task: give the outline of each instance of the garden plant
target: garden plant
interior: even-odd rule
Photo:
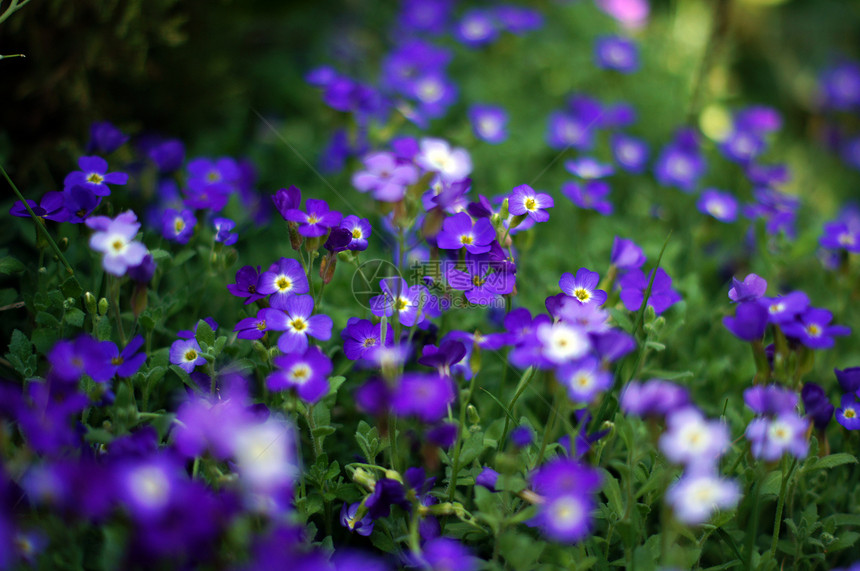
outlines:
[[[3,218],[0,248],[0,569],[481,570],[860,569],[860,200],[860,8],[852,2],[736,0],[548,0],[531,3],[411,0],[394,3],[247,3],[101,3],[0,1],[0,32],[19,53],[3,53],[0,73],[15,79],[0,129]],[[61,30],[89,46],[86,66],[46,67],[45,30]],[[307,27],[297,50],[278,52],[272,32],[294,14]],[[182,62],[201,28],[224,66]],[[201,122],[215,89],[230,94],[224,124]],[[25,137],[25,125],[42,125],[63,110],[70,116],[49,128],[52,138]],[[161,105],[166,79],[182,108]]]

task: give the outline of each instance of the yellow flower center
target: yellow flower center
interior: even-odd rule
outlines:
[[[365,340],[363,344],[364,347],[371,347],[376,345],[377,341],[376,339],[371,337],[366,339]]]
[[[183,219],[178,217],[177,217],[174,222],[174,229],[177,234],[181,232],[185,227],[185,223]]]
[[[282,293],[287,291],[292,288],[292,284],[290,279],[285,276],[279,276],[276,281],[275,284]]]
[[[469,245],[473,244],[474,240],[474,238],[470,235],[464,235],[459,239],[461,239],[461,243],[464,245]]]
[[[198,356],[197,352],[193,349],[190,349],[185,352],[184,357],[186,361],[192,361],[196,360]]]
[[[256,328],[261,331],[265,330],[266,328],[266,321],[264,320],[262,320],[257,323]]]
[[[352,237],[355,239],[361,239],[362,237],[362,233],[360,229],[359,228],[355,228],[352,232]]]
[[[527,198],[524,203],[525,208],[530,211],[535,209],[537,205],[535,199],[533,198]]]
[[[89,174],[86,178],[87,182],[95,184],[100,184],[104,181],[104,177],[100,174],[94,172]]]
[[[806,327],[806,331],[809,336],[816,338],[821,336],[822,332],[821,328],[815,324],[811,324]]]
[[[855,410],[851,408],[846,408],[843,414],[845,418],[854,418],[858,415],[857,414]]]
[[[299,332],[304,330],[308,327],[306,323],[302,318],[297,318],[290,323],[294,330],[299,331]]]
[[[409,301],[405,298],[403,297],[399,297],[396,302],[396,310],[399,311],[403,311],[410,305]]]
[[[588,301],[591,297],[591,293],[586,289],[581,287],[574,290],[574,296],[581,301],[584,302]]]

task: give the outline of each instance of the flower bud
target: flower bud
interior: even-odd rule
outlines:
[[[107,314],[109,305],[107,298],[102,297],[98,302],[98,313],[100,316],[104,316]]]

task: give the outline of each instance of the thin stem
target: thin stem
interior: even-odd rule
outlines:
[[[397,471],[398,458],[396,446],[397,446],[396,433],[396,417],[392,412],[389,415],[388,429],[389,453],[391,466],[393,470]]]
[[[477,374],[473,374],[470,384],[466,399],[461,400],[460,413],[458,426],[457,439],[455,443],[454,460],[451,476],[448,488],[448,495],[449,501],[453,501],[456,489],[456,484],[460,467],[460,455],[463,447],[462,436],[466,419],[466,411],[472,397],[476,381]]]
[[[11,179],[1,164],[0,166],[0,172],[10,185],[15,193],[22,202],[28,212],[34,221],[41,230],[43,234],[60,260],[63,264],[70,275],[74,275],[74,271],[69,263],[66,259],[56,243],[43,225],[41,218],[36,215],[25,199],[20,191]],[[0,23],[5,19],[6,13],[0,17]]]
[[[122,346],[126,346],[126,339],[119,306],[119,280],[113,276],[109,276],[108,285],[108,295],[111,311],[114,315],[117,327],[119,338]]]
[[[322,447],[315,434],[316,428],[315,420],[313,417],[313,411],[314,405],[305,408],[305,418],[309,429],[315,461],[319,458],[322,453]]]
[[[776,511],[772,541],[770,549],[771,559],[775,558],[782,520],[782,516],[785,503],[786,492],[788,481],[790,480],[797,462],[796,458],[793,458],[790,467],[785,457],[782,462],[782,478]]]
[[[544,457],[547,446],[552,435],[555,431],[555,426],[560,414],[559,410],[560,404],[559,391],[556,390],[553,399],[543,436],[538,456],[534,466],[536,467],[540,465]],[[575,438],[571,443],[572,448],[575,448]]]

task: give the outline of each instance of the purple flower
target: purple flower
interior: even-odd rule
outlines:
[[[565,111],[556,111],[550,115],[548,120],[547,143],[554,149],[561,150],[571,147],[581,150],[589,150],[593,145],[593,128],[596,122],[593,118],[581,117]]]
[[[416,324],[421,324],[427,316],[439,315],[438,303],[435,297],[431,295],[423,285],[410,286],[401,278],[387,278],[380,281],[380,286],[382,290],[382,295],[371,298],[370,303],[372,313],[378,317],[397,315],[401,324],[410,327]],[[419,315],[419,305],[421,310]]]
[[[298,209],[287,210],[286,219],[299,224],[298,231],[302,236],[309,237],[319,237],[325,235],[329,229],[338,225],[342,218],[342,213],[335,211],[330,211],[326,200],[307,199],[306,204],[306,213]]]
[[[693,192],[699,179],[703,175],[706,168],[706,162],[700,151],[698,141],[694,131],[687,129],[683,129],[678,132],[674,141],[663,149],[654,168],[656,177],[660,184],[666,186],[674,186],[687,193]]]
[[[750,442],[753,456],[768,461],[778,461],[784,453],[788,453],[799,459],[804,459],[808,452],[808,444],[806,433],[809,422],[794,412],[784,412],[773,418],[760,417],[751,421],[744,433]]]
[[[535,434],[534,431],[528,426],[522,425],[513,429],[510,434],[510,439],[513,444],[519,448],[523,448],[533,443]]]
[[[835,343],[834,336],[850,335],[851,330],[848,326],[830,325],[832,318],[832,313],[824,309],[810,307],[798,316],[796,321],[781,323],[780,327],[786,335],[798,339],[803,345],[812,349],[824,349],[833,347]]]
[[[723,324],[731,333],[740,339],[746,341],[753,341],[760,340],[764,334],[768,324],[768,317],[767,310],[759,304],[754,301],[740,302],[736,310],[734,317],[728,316],[723,317]]]
[[[420,106],[414,111],[419,120],[415,122],[419,124],[425,119],[442,117],[450,105],[457,100],[457,87],[441,72],[431,72],[422,75],[413,80],[410,84],[406,94],[416,100]]]
[[[585,538],[591,530],[596,503],[594,496],[601,484],[601,478],[599,472],[572,459],[556,458],[539,468],[531,477],[531,483],[535,491],[544,498],[543,503],[539,504],[538,512],[528,524],[540,528],[551,539],[562,542],[577,542]]]
[[[481,305],[491,304],[500,295],[510,293],[515,285],[515,275],[509,271],[505,263],[493,260],[485,255],[475,255],[467,254],[463,267],[452,263],[445,264],[444,269],[445,278],[450,288],[465,292],[466,299],[470,302]]]
[[[239,339],[249,339],[253,340],[262,338],[268,330],[284,331],[289,327],[288,323],[289,319],[286,313],[280,309],[270,308],[264,308],[257,311],[256,317],[250,317],[240,320],[234,329]]]
[[[365,500],[365,505],[368,510],[368,516],[373,520],[384,518],[390,516],[391,505],[397,505],[408,512],[411,507],[410,503],[406,500],[404,487],[402,483],[396,480],[389,478],[382,478],[376,482],[373,491]]]
[[[453,6],[452,0],[406,0],[403,4],[399,19],[400,28],[408,32],[424,32],[437,35],[443,33],[448,26]]]
[[[798,399],[795,392],[773,384],[765,386],[757,386],[749,388],[744,391],[744,400],[748,407],[752,409],[757,415],[778,415],[786,413],[792,413],[796,410]]]
[[[456,399],[452,379],[437,374],[405,373],[394,390],[391,403],[392,409],[397,416],[413,416],[427,423],[433,423],[442,419],[447,413],[448,406]]]
[[[78,164],[80,171],[74,171],[68,174],[64,180],[64,188],[68,189],[78,186],[82,186],[97,196],[110,196],[109,184],[124,185],[128,182],[128,174],[120,172],[107,173],[108,163],[103,158],[96,156],[84,156],[79,159]]]
[[[475,136],[484,141],[493,144],[498,144],[505,141],[508,136],[506,128],[508,120],[507,113],[503,107],[488,105],[474,105],[469,108],[468,114]]]
[[[772,298],[763,297],[759,298],[757,302],[767,310],[770,322],[781,325],[794,321],[797,316],[806,311],[809,306],[809,298],[803,291],[796,291],[783,296]]]
[[[363,251],[367,249],[368,245],[368,239],[372,233],[372,229],[369,221],[364,218],[359,218],[354,215],[349,215],[342,220],[340,227],[350,232],[351,240],[346,249],[353,251]]]
[[[849,430],[856,430],[860,429],[860,401],[858,401],[856,394],[852,393],[843,395],[841,401],[841,406],[837,408],[835,414],[837,422],[845,428]]]
[[[690,402],[689,393],[686,388],[662,379],[652,379],[644,383],[632,382],[627,384],[622,392],[620,399],[621,410],[625,413],[643,417],[652,415],[664,416],[672,412],[688,406]]]
[[[288,189],[281,188],[272,196],[272,200],[277,210],[282,217],[287,221],[287,211],[300,209],[301,201],[301,190],[292,184]]]
[[[472,170],[472,163],[471,158],[467,151],[461,148],[452,149],[448,142],[441,139],[425,138],[420,141],[420,152],[415,158],[416,164],[429,172],[438,172],[443,182],[451,183],[466,179]]]
[[[443,422],[438,425],[433,427],[426,432],[427,441],[442,448],[450,448],[456,441],[458,434],[458,427],[455,423]]]
[[[365,156],[362,160],[366,170],[356,172],[352,178],[352,185],[361,192],[372,192],[374,199],[386,202],[398,202],[404,198],[408,186],[417,182],[419,175],[418,170],[413,164],[398,161],[394,154],[389,152],[374,152]]]
[[[454,32],[455,37],[464,44],[475,47],[490,43],[496,39],[499,32],[499,28],[492,11],[483,9],[473,9],[466,12],[456,26]]]
[[[62,340],[56,343],[48,354],[48,360],[51,365],[51,377],[63,382],[76,383],[85,374],[100,382],[107,380],[114,375],[112,371],[105,371],[106,356],[104,347],[97,341],[88,335],[82,333],[74,341]]]
[[[561,192],[577,206],[581,208],[594,210],[605,216],[612,214],[613,210],[613,206],[611,202],[605,198],[610,193],[610,188],[609,184],[601,180],[591,180],[584,183],[569,181],[562,184],[561,188]]]
[[[846,61],[824,71],[820,77],[822,105],[826,108],[842,111],[852,109],[860,106],[860,65],[851,61]]]
[[[62,193],[64,202],[63,207],[66,214],[64,221],[74,224],[82,223],[100,203],[101,197],[96,195],[93,191],[83,185],[77,185],[70,188],[66,188]]]
[[[332,229],[322,247],[333,254],[347,250],[352,240],[352,235],[350,231],[345,228],[339,226]],[[330,266],[333,272],[334,265]]]
[[[535,333],[535,339],[540,345],[541,356],[552,364],[561,365],[579,359],[587,354],[591,348],[590,339],[583,328],[563,322],[557,322],[552,324],[544,323],[537,327]]]
[[[717,464],[719,459],[731,443],[728,427],[724,422],[707,420],[696,408],[689,407],[671,412],[666,419],[667,430],[660,436],[659,447],[669,461],[678,464],[682,464],[689,468],[698,468],[712,470]]]
[[[728,137],[720,143],[719,147],[722,152],[728,159],[743,165],[750,163],[752,161],[765,150],[765,142],[758,134],[745,129],[736,127]]]
[[[630,311],[636,311],[640,308],[651,277],[654,273],[653,269],[646,277],[641,270],[632,270],[621,278],[619,282],[621,289],[620,297],[626,308]],[[648,301],[648,305],[654,308],[656,314],[661,314],[672,305],[682,299],[680,295],[671,288],[672,279],[662,268],[658,268],[656,272]]]
[[[560,384],[566,388],[570,399],[574,402],[587,404],[592,402],[598,394],[608,390],[612,384],[612,376],[610,372],[601,368],[599,360],[593,357],[585,357],[585,358],[563,365],[559,369],[557,375]]]
[[[620,166],[629,172],[637,174],[644,172],[648,158],[649,152],[647,144],[640,139],[620,133],[614,133],[611,139],[611,144],[613,155]]]
[[[39,204],[32,200],[27,200],[27,203],[37,216],[44,219],[60,222],[66,221],[68,214],[64,207],[65,202],[64,193],[55,191],[51,191],[44,194]],[[19,199],[10,210],[10,214],[14,216],[26,218],[30,216],[23,203]]]
[[[248,298],[244,301],[246,305],[261,299],[265,298],[266,294],[262,294],[258,290],[260,278],[259,273],[259,265],[256,269],[251,266],[244,266],[236,272],[236,284],[227,284],[227,288],[233,296]]]
[[[345,329],[341,333],[344,343],[344,352],[346,357],[351,360],[358,360],[364,358],[367,353],[374,350],[382,345],[381,330],[381,323],[374,324],[368,320],[355,318],[350,318]],[[387,323],[385,344],[389,347],[393,345],[393,332],[390,324]]]
[[[806,414],[812,419],[813,423],[818,430],[822,431],[826,428],[834,414],[834,407],[830,402],[823,388],[819,384],[809,382],[804,384],[801,393],[801,397]]]
[[[643,27],[647,22],[650,10],[650,6],[648,0],[596,0],[595,3],[599,9],[617,21],[626,28],[633,29],[637,29]]]
[[[238,234],[231,231],[235,228],[236,224],[233,220],[227,218],[213,217],[212,221],[215,232],[214,240],[228,246],[235,244],[238,239]]]
[[[87,225],[91,228],[101,228],[90,237],[89,245],[92,249],[103,254],[102,264],[106,272],[116,276],[123,276],[129,268],[141,264],[148,251],[143,244],[133,240],[140,227],[134,212],[128,211],[119,215],[114,219],[99,217],[87,220]]]
[[[374,523],[370,518],[366,510],[360,518],[358,513],[361,505],[359,502],[351,504],[345,502],[342,507],[340,514],[340,521],[341,525],[350,531],[366,537],[372,533]]]
[[[309,289],[307,277],[301,265],[297,260],[289,258],[282,258],[276,263],[271,265],[268,271],[259,276],[256,291],[263,296],[272,294],[269,300],[271,307],[284,309],[288,299],[295,295],[307,293]],[[248,275],[248,281],[250,285],[250,275]],[[239,278],[237,273],[237,286]]]
[[[196,224],[196,219],[192,210],[184,209],[181,212],[171,208],[165,210],[162,216],[162,234],[164,238],[181,244],[187,244],[192,235]]]
[[[187,184],[188,199],[187,204],[194,208],[210,208],[214,211],[219,211],[225,206],[230,194],[237,189],[237,185],[241,175],[238,165],[234,159],[227,157],[223,157],[215,160],[207,158],[198,158],[189,162],[187,166],[188,175]]]
[[[524,184],[514,188],[509,199],[509,212],[515,216],[528,216],[536,222],[546,222],[549,218],[549,214],[544,210],[554,206],[554,201],[550,195],[543,193],[538,193],[528,185]]]
[[[729,298],[734,302],[739,302],[754,301],[760,298],[765,294],[767,287],[767,283],[765,279],[755,274],[747,274],[742,283],[733,277],[733,285],[728,294]]]
[[[583,179],[600,179],[614,174],[614,167],[610,164],[601,163],[592,157],[585,156],[577,159],[566,161],[564,167],[572,174]]]
[[[181,141],[177,139],[171,139],[160,142],[149,149],[147,153],[150,159],[154,162],[161,173],[171,173],[180,169],[185,157],[185,148]]]
[[[303,352],[307,349],[309,336],[319,340],[325,341],[331,338],[332,319],[325,314],[312,315],[314,304],[313,298],[308,295],[297,295],[287,298],[282,309],[287,314],[287,320],[283,327],[284,332],[278,340],[278,348],[284,353]],[[270,328],[274,328],[269,321],[267,316],[267,322]]]
[[[853,393],[860,390],[860,367],[853,367],[842,370],[834,369],[835,374],[843,392],[848,393]]]
[[[100,344],[104,352],[106,360],[106,368],[99,376],[108,379],[112,377],[116,374],[123,378],[127,378],[135,374],[140,368],[145,361],[147,357],[146,353],[137,353],[144,341],[142,336],[138,335],[129,341],[125,348],[120,352],[117,346],[112,341],[105,341]]]
[[[860,253],[860,227],[855,220],[838,220],[833,222],[825,223],[823,227],[823,233],[819,242],[822,247],[834,250],[839,250],[843,249],[851,253]]]
[[[730,194],[711,189],[708,189],[703,191],[697,204],[699,211],[709,215],[718,220],[727,223],[734,222],[737,216],[737,200]]]
[[[606,301],[607,295],[605,291],[596,289],[600,279],[599,273],[590,271],[586,268],[580,268],[577,272],[575,277],[571,273],[567,272],[562,275],[559,281],[559,286],[564,293],[582,304],[593,304],[597,306],[601,305]]]
[[[488,467],[484,467],[480,474],[475,478],[475,484],[486,488],[492,492],[496,491],[495,487],[498,480],[499,474],[498,472]]]
[[[741,496],[740,488],[736,482],[724,479],[707,472],[694,472],[685,475],[669,487],[665,497],[667,502],[672,506],[675,516],[679,521],[689,525],[697,525],[706,523],[715,510],[722,509],[731,509],[736,506]]]
[[[638,70],[639,66],[638,50],[636,44],[631,40],[627,38],[616,36],[604,36],[597,39],[595,46],[595,64],[600,68],[614,70],[623,73],[632,73]]]
[[[452,367],[462,361],[467,353],[465,345],[459,341],[452,340],[442,342],[438,348],[433,345],[425,345],[422,351],[422,356],[418,359],[418,363],[425,366],[436,368],[439,374],[446,377],[451,376]]]
[[[170,349],[170,362],[177,365],[190,374],[197,365],[202,365],[206,363],[206,359],[201,354],[201,349],[195,338],[184,340],[180,339],[173,342]]]
[[[473,557],[469,549],[456,540],[445,537],[437,537],[426,542],[422,547],[421,566],[427,569],[451,571],[474,571],[479,568],[477,559]]]
[[[130,138],[108,121],[93,122],[90,128],[90,140],[87,146],[86,153],[96,152],[108,154],[114,151],[123,145]]]
[[[329,386],[327,379],[332,370],[332,363],[322,352],[319,348],[311,346],[302,353],[292,353],[276,357],[272,360],[278,369],[269,375],[266,380],[267,387],[273,391],[280,391],[294,388],[301,399],[311,404],[315,403],[328,393]]]
[[[464,211],[445,219],[442,225],[442,230],[436,237],[438,248],[457,250],[464,247],[469,253],[478,254],[489,252],[491,243],[496,239],[496,232],[491,223],[488,219],[482,218],[473,222],[470,216]]]
[[[611,253],[611,263],[618,268],[624,270],[631,270],[640,268],[646,260],[646,258],[641,248],[631,240],[623,239],[615,236]]]

